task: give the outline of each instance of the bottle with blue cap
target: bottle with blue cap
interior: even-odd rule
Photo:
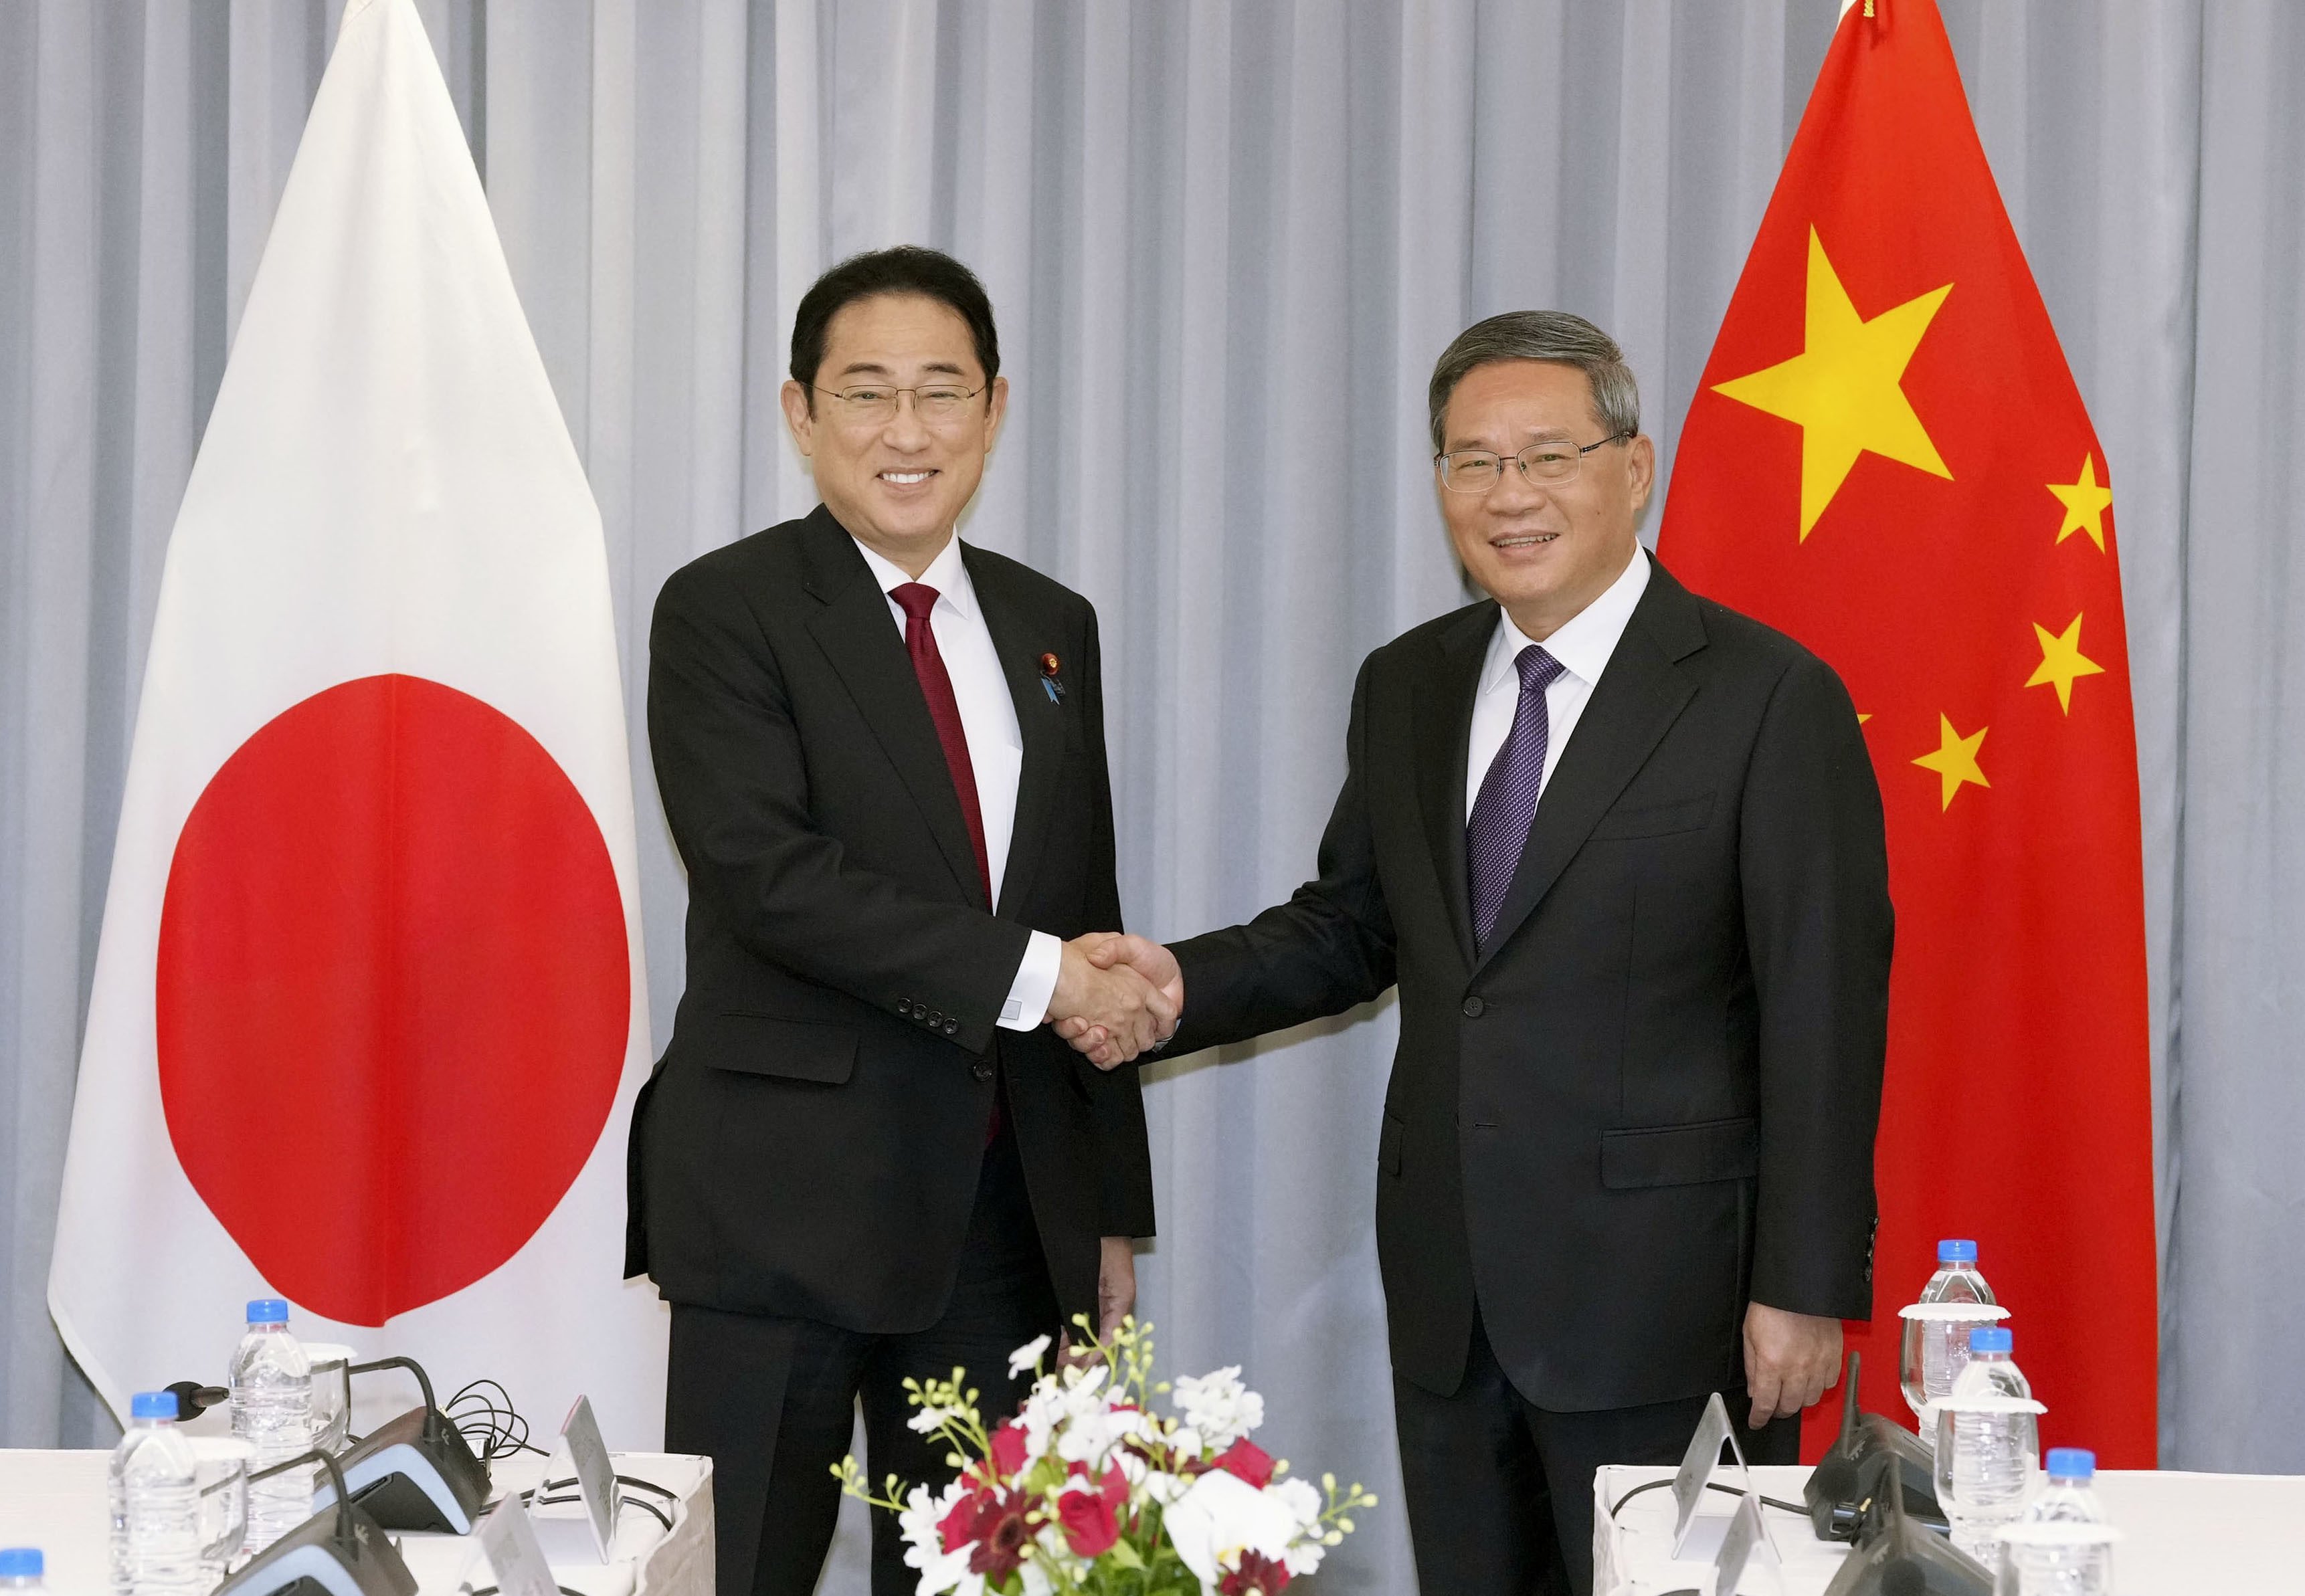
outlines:
[[[247,1304],[247,1329],[232,1360],[229,1380],[234,1434],[251,1445],[251,1474],[310,1450],[312,1443],[311,1368],[307,1355],[288,1329],[288,1304],[278,1299],[257,1299]],[[313,1488],[312,1470],[304,1467],[250,1483],[246,1549],[259,1552],[310,1515]]]
[[[45,1590],[43,1552],[36,1548],[17,1547],[0,1549],[0,1592],[41,1592]]]
[[[190,1441],[177,1430],[178,1403],[173,1392],[136,1393],[132,1401],[131,1422],[111,1457],[108,1471],[110,1517],[110,1585],[115,1596],[197,1596],[203,1591],[196,1457]]]
[[[1907,1403],[1918,1413],[1949,1394],[1968,1357],[1968,1337],[1976,1323],[1959,1320],[1907,1319],[1904,1322],[1901,1382]],[[1996,1299],[1978,1266],[1978,1244],[1972,1239],[1944,1239],[1937,1244],[1938,1267],[1917,1299],[1921,1304],[1949,1303],[1997,1305]]]
[[[1996,1532],[2022,1515],[2039,1465],[2037,1413],[2012,1405],[2031,1400],[2030,1386],[2013,1359],[2013,1336],[2010,1329],[1996,1326],[1974,1329],[1969,1336],[1969,1358],[1950,1392],[1951,1407],[1941,1412],[1938,1442],[1940,1479],[1952,1488],[1944,1496],[1955,1544],[1990,1567],[1998,1560],[1993,1546]],[[1969,1399],[2001,1400],[2013,1404],[2002,1411],[1961,1411],[1958,1405]]]
[[[2113,1596],[2111,1544],[2105,1540],[2042,1536],[2019,1540],[2004,1547],[2001,1588],[2016,1596]],[[2104,1526],[2107,1520],[2094,1489],[2095,1458],[2092,1451],[2076,1447],[2052,1447],[2046,1456],[2046,1484],[2029,1501],[2020,1522],[2025,1525]]]

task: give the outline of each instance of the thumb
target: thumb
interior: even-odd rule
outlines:
[[[1091,964],[1101,970],[1109,970],[1128,959],[1130,937],[1116,934],[1108,937],[1090,950],[1087,955]]]

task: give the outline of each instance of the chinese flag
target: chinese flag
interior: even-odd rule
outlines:
[[[1918,1297],[1943,1237],[1974,1237],[2055,1444],[2094,1447],[2105,1467],[2156,1464],[2156,1269],[2139,788],[2109,468],[1996,190],[1932,0],[1862,0],[1844,13],[1689,411],[1661,530],[1661,556],[1691,587],[1791,633],[1838,669],[1862,714],[1885,806],[1897,936],[1876,1177],[1880,1202],[1871,1324],[1850,1326],[1867,1408],[1910,1422],[1898,1389],[1899,1307]],[[1811,1413],[1808,1455],[1830,1439],[1837,1404]]]

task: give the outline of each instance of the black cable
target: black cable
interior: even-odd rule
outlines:
[[[456,1392],[440,1410],[472,1444],[477,1436],[476,1454],[483,1464],[525,1450],[547,1456],[546,1449],[531,1444],[527,1422],[513,1405],[508,1391],[497,1380],[484,1378],[472,1381]]]
[[[498,1596],[499,1587],[493,1585],[474,1590],[467,1587],[462,1592],[462,1596]],[[585,1596],[584,1592],[564,1586],[556,1586],[563,1596]]]
[[[622,1505],[645,1511],[659,1521],[668,1534],[673,1527],[670,1515],[656,1505],[643,1498],[626,1495],[619,1498]],[[538,1497],[523,1492],[523,1498],[528,1506],[534,1507],[565,1504],[580,1501],[582,1497],[575,1495]]]
[[[668,1500],[677,1500],[680,1493],[676,1490],[645,1479],[619,1473],[613,1476],[617,1483],[648,1490]],[[578,1481],[573,1476],[565,1479],[543,1481],[536,1490],[555,1490],[571,1488],[578,1484]]]
[[[1610,1510],[1609,1517],[1613,1522],[1623,1506],[1635,1498],[1646,1492],[1672,1486],[1676,1481],[1667,1479],[1650,1481],[1636,1487],[1619,1498]],[[1757,1498],[1764,1506],[1779,1509],[1806,1518],[1808,1513],[1805,1507],[1761,1495]],[[1748,1493],[1740,1489],[1714,1482],[1707,1482],[1706,1490],[1740,1498]]]

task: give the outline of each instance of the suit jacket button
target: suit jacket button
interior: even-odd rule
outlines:
[[[988,1061],[979,1060],[972,1065],[972,1074],[978,1082],[990,1082],[994,1073],[992,1065]]]
[[[932,1029],[940,1023],[943,1017],[939,1011],[929,1010],[923,1017],[927,1023]]]
[[[957,1030],[957,1020],[949,1017],[945,1020],[942,1028],[943,1031],[948,1037],[955,1035]]]
[[[1461,1012],[1467,1018],[1480,1018],[1485,1011],[1485,1005],[1483,998],[1476,995],[1468,997],[1463,1001]]]

